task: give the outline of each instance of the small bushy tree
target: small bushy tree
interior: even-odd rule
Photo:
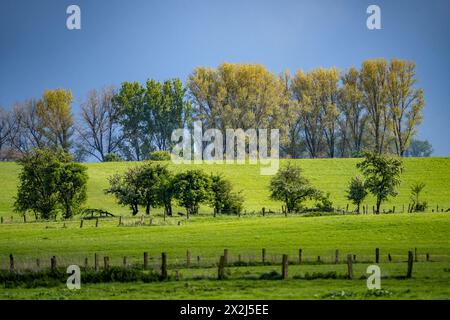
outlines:
[[[136,215],[139,211],[139,207],[140,199],[138,187],[139,169],[137,168],[130,168],[122,175],[116,174],[112,176],[108,179],[110,184],[109,188],[105,190],[105,194],[111,194],[115,196],[119,204],[129,206],[132,212],[132,215]]]
[[[170,161],[171,159],[171,155],[169,151],[165,151],[161,150],[162,151],[156,151],[150,152],[149,159],[149,160],[156,161]]]
[[[401,184],[400,176],[403,170],[403,165],[401,159],[385,155],[381,155],[375,152],[365,152],[365,157],[363,161],[357,164],[357,166],[361,171],[365,178],[365,184],[367,188],[376,198],[376,213],[379,214],[381,203],[386,200],[391,196],[395,197],[397,194],[396,188]]]
[[[357,176],[353,178],[352,178],[348,187],[347,194],[347,199],[351,201],[352,201],[353,204],[357,206],[356,212],[359,214],[360,212],[360,205],[366,197],[368,193],[365,186],[364,182],[362,178],[358,176]]]
[[[302,175],[301,168],[290,163],[287,164],[287,165],[279,169],[276,175],[272,179],[270,183],[270,190],[272,199],[284,202],[287,212],[289,213],[294,211],[301,207],[302,202],[308,199],[317,199],[321,196],[321,192],[310,184],[309,180]]]
[[[185,172],[179,173],[175,176],[173,187],[175,191],[175,197],[178,201],[186,210],[188,220],[191,214],[198,214],[199,204],[209,201],[211,196],[211,182],[210,177],[200,170],[190,170]]]
[[[139,168],[138,189],[140,197],[140,204],[146,207],[146,214],[150,214],[150,208],[164,206],[164,210],[165,214],[172,215],[172,207],[171,203],[173,195],[173,186],[172,188],[173,179],[172,175],[165,165],[149,161]]]
[[[86,200],[86,189],[87,179],[86,168],[79,164],[72,162],[72,157],[63,151],[45,148],[41,148],[32,151],[26,154],[18,162],[22,168],[19,178],[20,179],[16,200],[14,205],[16,211],[24,214],[28,211],[32,211],[38,217],[42,219],[50,219],[55,217],[60,209],[62,209],[64,219],[72,217]]]
[[[220,174],[211,174],[211,194],[210,203],[214,210],[214,213],[234,214],[238,214],[242,211],[243,207],[243,196],[239,193],[232,192],[232,186],[230,182],[222,177]]]

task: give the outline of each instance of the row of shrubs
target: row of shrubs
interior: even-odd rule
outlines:
[[[28,271],[18,272],[0,271],[0,283],[4,283],[6,287],[24,287],[28,288],[39,287],[54,287],[66,282],[68,277],[65,269],[57,269],[53,271],[49,270],[38,272]],[[145,283],[160,281],[161,279],[159,275],[151,271],[143,272],[139,269],[118,267],[110,267],[109,269],[100,271],[86,270],[81,273],[81,283],[85,284],[89,284],[117,282],[134,282],[141,281]]]

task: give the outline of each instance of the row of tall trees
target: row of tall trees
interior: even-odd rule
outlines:
[[[0,156],[5,159],[18,157],[33,148],[50,147],[60,148],[73,153],[79,161],[87,157],[102,161],[117,159],[117,155],[127,160],[147,160],[151,151],[172,149],[171,134],[174,129],[190,126],[192,120],[201,120],[205,128],[227,129],[276,128],[281,132],[281,155],[285,157],[340,157],[359,156],[364,149],[380,153],[394,153],[401,156],[416,154],[409,147],[422,120],[422,110],[425,104],[423,90],[418,88],[414,62],[396,59],[375,59],[364,61],[359,69],[351,68],[343,72],[335,68],[319,68],[305,72],[301,70],[292,76],[286,72],[277,76],[261,65],[224,63],[216,68],[198,67],[189,75],[185,87],[178,78],[161,82],[149,79],[145,84],[137,82],[125,82],[117,89],[111,87],[91,91],[79,108],[79,112],[74,116],[72,109],[72,95],[69,89],[46,90],[41,98],[18,103],[9,111],[0,108]],[[422,155],[429,154],[430,146]]]

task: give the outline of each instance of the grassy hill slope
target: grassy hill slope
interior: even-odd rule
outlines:
[[[386,209],[396,206],[398,211],[403,205],[408,206],[411,184],[417,181],[422,181],[427,184],[423,196],[433,209],[437,206],[450,208],[450,158],[404,158],[405,170],[402,176],[402,183],[399,189],[399,195],[385,204]],[[201,168],[208,172],[219,172],[232,181],[235,190],[242,190],[245,197],[245,207],[247,211],[259,210],[263,207],[279,211],[282,204],[270,200],[268,189],[270,176],[261,176],[258,165],[175,165],[169,162],[169,166],[175,171],[185,170],[191,168]],[[333,201],[336,207],[344,208],[348,202],[345,197],[345,190],[351,177],[359,173],[355,166],[359,159],[297,159],[292,161],[300,165],[304,170],[305,174],[315,186],[326,192],[330,192]],[[89,177],[87,206],[106,209],[116,214],[128,214],[128,209],[117,205],[113,197],[104,195],[103,191],[108,185],[107,178],[117,172],[123,172],[126,168],[137,164],[129,162],[119,163],[93,163],[87,164]],[[12,209],[17,186],[20,167],[14,163],[0,163],[0,215],[9,217],[12,213]],[[373,198],[369,197],[366,202],[371,208],[374,203]],[[212,211],[206,208],[200,210],[205,213]],[[283,164],[289,160],[282,160]]]

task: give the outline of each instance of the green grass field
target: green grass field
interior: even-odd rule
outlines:
[[[415,182],[421,181],[426,183],[426,187],[423,193],[423,197],[430,204],[430,210],[438,205],[442,208],[450,208],[450,158],[404,158],[405,169],[398,196],[386,202],[383,206],[387,211],[395,205],[397,210],[401,209],[403,205],[408,206],[411,185]],[[169,163],[174,172],[191,168],[201,168],[208,172],[220,172],[231,181],[236,190],[242,190],[245,198],[245,208],[249,211],[260,211],[262,207],[276,211],[281,211],[281,203],[270,201],[268,187],[271,176],[261,176],[258,165],[176,165]],[[335,206],[345,208],[348,202],[345,196],[345,190],[351,177],[359,174],[355,166],[359,159],[301,159],[292,161],[300,165],[303,169],[305,174],[315,186],[330,194]],[[89,177],[88,188],[88,207],[107,209],[115,214],[125,215],[129,213],[128,208],[117,205],[113,197],[105,195],[103,191],[108,185],[107,178],[116,172],[122,172],[128,167],[137,164],[128,162],[119,163],[95,163],[87,164]],[[19,166],[14,163],[0,163],[0,216],[11,217],[18,178]],[[368,197],[366,203],[370,208],[375,204],[373,197]],[[202,208],[202,213],[208,213],[212,211],[208,208]]]
[[[448,237],[450,230],[450,215],[446,213],[428,213],[424,214],[402,214],[314,217],[223,217],[217,218],[195,217],[179,226],[175,223],[179,218],[172,218],[166,224],[157,219],[154,226],[117,226],[117,220],[102,221],[96,229],[94,221],[90,221],[80,229],[77,222],[66,223],[65,229],[62,222],[5,224],[0,227],[0,259],[3,270],[8,268],[8,255],[13,252],[17,269],[34,269],[36,257],[41,260],[41,267],[48,267],[51,255],[57,256],[59,265],[77,264],[83,266],[86,256],[92,265],[94,253],[110,257],[111,265],[121,265],[123,256],[128,256],[129,264],[142,265],[143,251],[150,253],[150,267],[158,272],[160,265],[160,252],[167,252],[171,276],[177,270],[182,274],[181,280],[161,283],[130,283],[88,284],[75,294],[62,286],[54,288],[6,288],[0,289],[0,298],[40,298],[47,299],[64,298],[87,299],[95,298],[172,299],[232,298],[285,299],[303,299],[342,298],[338,294],[344,294],[344,298],[359,299],[376,298],[368,295],[364,280],[358,280],[369,264],[373,264],[376,247],[380,248],[380,261],[383,275],[382,288],[389,291],[389,295],[377,298],[407,299],[447,299],[450,293],[450,241]],[[300,246],[303,250],[303,260],[307,265],[290,265],[290,277],[308,272],[335,271],[339,274],[346,274],[346,264],[333,265],[335,249],[340,249],[341,259],[348,253],[356,254],[355,280],[302,280],[290,279],[286,281],[255,280],[251,278],[273,270],[280,271],[281,254],[288,254],[292,263],[297,262],[297,253]],[[217,273],[215,265],[224,248],[229,249],[230,261],[237,261],[240,255],[241,261],[261,261],[261,248],[267,248],[267,260],[275,265],[238,267],[229,268],[230,279],[221,282],[213,279]],[[413,280],[398,280],[391,277],[405,275],[407,251],[417,249],[419,263],[415,263]],[[185,269],[186,250],[191,250],[194,268]],[[308,264],[316,261],[318,255],[324,264]],[[426,252],[430,255],[432,262],[425,262]],[[392,262],[388,263],[388,252],[392,257]]]
[[[149,217],[145,218],[145,226],[134,225],[141,217],[130,217],[127,208],[116,205],[112,197],[102,194],[107,185],[107,177],[116,172],[121,172],[134,163],[89,164],[88,206],[106,209],[117,215],[123,215],[124,226],[118,226],[118,218],[100,220],[99,226],[95,227],[95,221],[85,221],[82,229],[78,218],[68,221],[22,223],[20,217],[12,211],[13,198],[16,190],[19,167],[12,163],[0,163],[0,215],[4,217],[4,223],[0,225],[0,269],[9,269],[9,253],[14,255],[16,270],[34,269],[38,257],[43,268],[49,267],[51,257],[56,255],[59,267],[74,264],[83,265],[86,257],[92,267],[94,253],[109,257],[111,265],[121,266],[125,255],[130,265],[142,266],[144,250],[150,254],[150,268],[159,271],[161,252],[167,252],[170,276],[179,271],[180,281],[89,284],[83,285],[80,291],[69,291],[63,284],[50,288],[8,288],[0,284],[0,299],[342,299],[448,299],[450,295],[450,213],[342,215],[316,217],[269,215],[220,216],[213,219],[210,208],[204,207],[200,216],[194,216],[187,222],[184,217],[173,216],[165,222],[159,214],[152,213],[153,225],[149,225]],[[450,158],[430,158],[426,159],[405,159],[405,169],[398,197],[386,203],[385,208],[407,206],[411,183],[423,180],[427,185],[423,197],[433,207],[450,208]],[[350,178],[358,173],[355,167],[358,159],[320,159],[316,160],[295,160],[317,187],[330,193],[334,204],[342,208],[346,207],[345,190]],[[231,180],[236,190],[243,190],[246,198],[245,206],[247,211],[258,211],[263,207],[279,212],[281,204],[269,200],[267,187],[271,177],[259,175],[259,167],[247,165],[202,165],[203,170],[220,172]],[[334,264],[335,249],[340,251],[341,262],[348,253],[356,255],[355,280],[331,279],[304,280],[295,278],[306,273],[335,271],[342,276],[348,268],[344,263]],[[376,247],[380,249],[380,266],[382,270],[382,288],[387,291],[378,296],[369,293],[362,277],[369,264],[373,264]],[[217,273],[216,263],[226,247],[229,251],[230,261],[252,262],[249,266],[228,267],[229,279],[222,281],[215,280]],[[261,275],[273,270],[280,272],[281,254],[289,254],[289,280],[255,280]],[[400,280],[395,277],[405,276],[407,252],[417,249],[418,257],[412,279]],[[191,250],[193,267],[186,269],[186,250]],[[262,248],[266,248],[268,265],[260,265]],[[303,250],[303,265],[296,265],[299,247]],[[196,166],[176,166],[169,164],[176,171]],[[425,262],[427,252],[431,258],[431,262]],[[373,199],[367,199],[367,204],[372,207]],[[315,264],[319,255],[323,264]],[[15,216],[13,224],[9,220],[11,214]],[[392,262],[388,262],[388,253],[392,258]]]

